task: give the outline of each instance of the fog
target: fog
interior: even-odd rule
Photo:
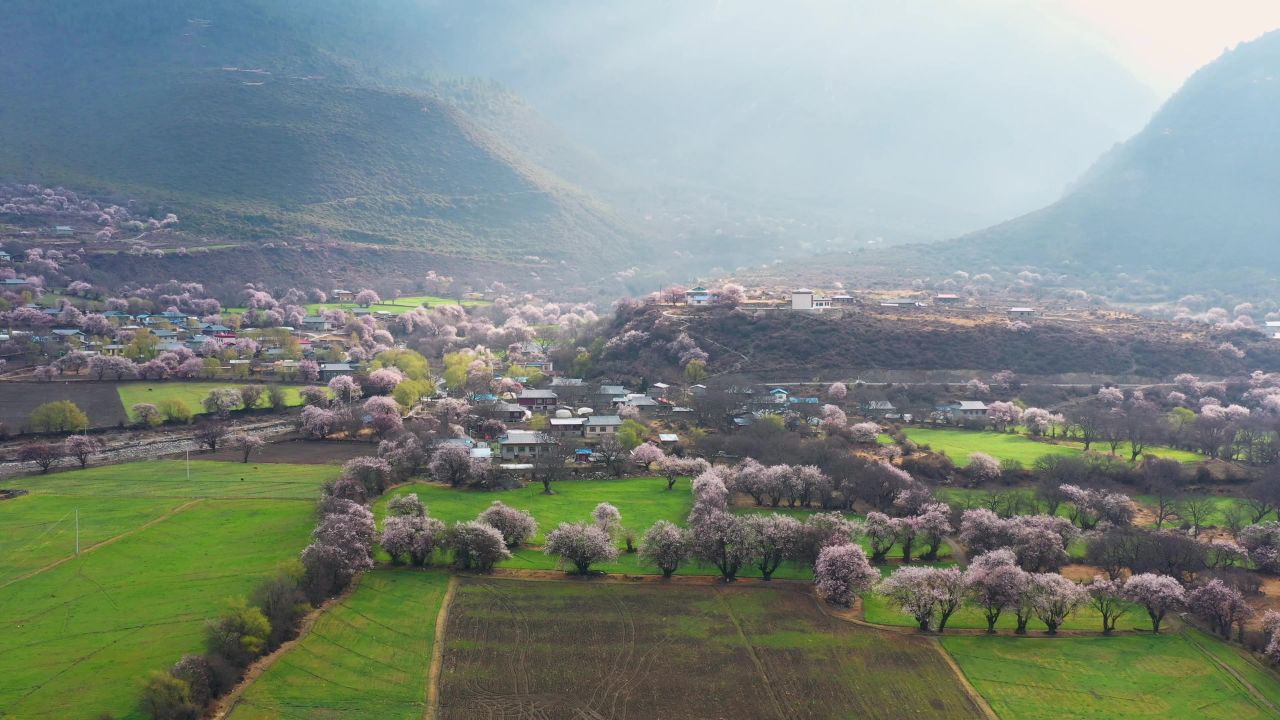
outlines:
[[[454,3],[429,4],[439,24],[431,30],[430,51],[442,70],[491,77],[511,87],[579,142],[602,156],[634,184],[674,183],[692,192],[730,192],[770,204],[796,202],[820,206],[859,221],[870,219],[893,240],[943,237],[997,222],[1051,202],[1105,150],[1139,130],[1159,103],[1156,94],[1090,41],[1046,11],[1002,0],[955,3],[924,0],[770,2],[763,0],[658,2],[564,0],[552,3],[478,2],[461,9]]]

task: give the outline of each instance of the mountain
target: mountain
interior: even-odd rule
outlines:
[[[1035,212],[964,238],[934,252],[983,256],[1004,262],[1082,273],[1104,271],[1114,278],[1119,271],[1159,278],[1174,292],[1195,291],[1217,284],[1225,288],[1265,281],[1274,290],[1280,259],[1272,250],[1280,234],[1280,206],[1275,193],[1280,184],[1280,131],[1273,119],[1280,113],[1280,34],[1279,30],[1231,50],[1193,75],[1137,135],[1100,158],[1063,199]]]
[[[431,16],[413,12],[414,3],[391,0],[115,0],[104,4],[71,0],[15,0],[0,27],[0,177],[143,197],[177,210],[187,231],[254,236],[319,235],[360,242],[415,246],[441,253],[514,259],[537,256],[553,261],[630,252],[635,239],[608,205],[551,169],[589,165],[526,104],[494,84],[435,72],[421,49],[421,27]]]
[[[436,20],[424,25],[425,49],[439,67],[461,68],[508,85],[616,168],[628,183],[611,189],[649,215],[681,218],[724,206],[729,217],[763,216],[748,232],[767,235],[775,225],[794,228],[775,244],[795,248],[800,241],[822,245],[832,237],[850,243],[946,239],[1053,202],[1104,150],[1137,131],[1159,101],[1122,66],[1033,3],[1003,0],[942,3],[931,0],[795,0],[683,0],[561,0],[531,3],[523,0],[425,0]],[[713,213],[693,241],[732,249],[747,239]],[[672,224],[671,232],[689,232],[686,225]]]

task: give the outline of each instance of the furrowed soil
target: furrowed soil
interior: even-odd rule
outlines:
[[[439,718],[614,718],[635,717],[688,718],[969,718],[981,716],[934,641],[856,626],[823,614],[807,588],[757,585],[739,587],[638,585],[573,582],[535,582],[489,578],[462,578],[449,609],[444,639]]]
[[[46,383],[0,382],[0,423],[7,425],[13,433],[27,427],[31,412],[43,404],[60,400],[71,400],[86,413],[92,428],[113,427],[128,420],[115,383],[106,382],[100,383],[76,381],[56,381]]]

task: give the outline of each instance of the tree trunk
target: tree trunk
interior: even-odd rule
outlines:
[[[1162,621],[1162,614],[1148,612],[1152,623],[1153,634],[1159,634],[1161,621]]]
[[[918,619],[919,627],[920,632],[929,632],[929,621],[928,617],[923,619]]]

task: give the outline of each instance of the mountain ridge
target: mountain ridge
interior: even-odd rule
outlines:
[[[202,233],[265,237],[316,234],[340,239],[426,247],[437,252],[517,258],[534,255],[569,261],[584,253],[628,255],[636,237],[605,202],[529,158],[451,102],[440,80],[410,66],[381,70],[313,44],[307,36],[330,37],[335,19],[315,28],[301,18],[343,5],[335,2],[298,3],[126,0],[100,13],[81,10],[66,0],[24,2],[0,40],[8,49],[0,61],[0,122],[13,140],[0,150],[0,173],[16,180],[34,180],[118,193],[137,193],[180,210],[186,228]],[[472,94],[488,94],[497,105],[513,101],[481,83],[473,83]],[[534,116],[526,105],[509,109],[508,126]],[[80,46],[53,51],[59,38],[78,38]]]

